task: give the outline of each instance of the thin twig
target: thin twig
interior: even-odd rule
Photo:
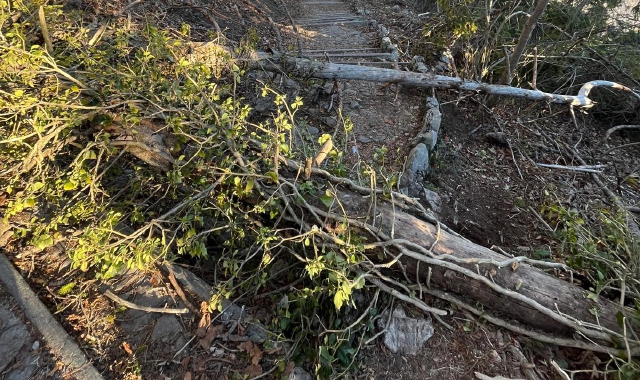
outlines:
[[[291,15],[286,5],[283,0],[280,0],[280,4],[284,9],[289,19],[293,29],[296,35],[297,44],[298,48],[298,57],[302,57],[303,55],[303,49],[302,42],[300,36],[300,34],[292,16]]]
[[[603,138],[603,142],[607,140],[613,133],[619,130],[628,129],[640,129],[640,125],[619,125],[608,129]]]
[[[189,301],[184,292],[178,283],[172,270],[170,266],[166,266],[169,273],[168,278],[174,289],[187,308],[196,315],[200,315],[200,311]]]
[[[107,289],[102,293],[107,297],[115,302],[128,308],[153,313],[178,314],[184,314],[189,313],[189,309],[185,308],[178,309],[164,308],[160,308],[141,306],[135,304],[131,302],[125,300],[116,295]]]
[[[617,146],[611,148],[605,152],[603,153],[606,154],[607,154],[615,150],[624,148],[632,146],[640,145],[640,142],[633,142],[635,143],[630,143]]]
[[[554,232],[554,229],[550,227],[550,225],[543,219],[539,213],[534,210],[530,205],[528,208],[528,209],[545,227],[550,232]]]
[[[379,280],[372,276],[367,276],[367,279],[381,290],[389,294],[398,299],[411,304],[417,307],[426,312],[432,313],[438,315],[445,315],[449,314],[446,311],[435,308],[430,307],[420,300],[408,296],[384,284]]]
[[[550,164],[536,163],[537,166],[547,168],[558,169],[572,171],[580,172],[595,173],[602,173],[602,169],[606,168],[606,165],[593,165],[571,166],[566,166],[562,165]]]

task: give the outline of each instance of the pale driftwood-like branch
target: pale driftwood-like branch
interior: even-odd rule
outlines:
[[[189,309],[185,308],[178,309],[162,308],[140,306],[125,300],[116,295],[107,289],[104,293],[105,296],[117,303],[128,308],[148,312],[154,313],[177,314],[184,314],[189,313]]]
[[[605,141],[615,132],[619,130],[628,129],[640,129],[640,125],[618,125],[607,130],[604,137],[603,136],[603,141]]]
[[[632,94],[640,102],[640,95],[624,85],[613,82],[601,80],[596,80],[585,83],[580,89],[577,95],[563,95],[502,85],[498,85],[465,80],[460,78],[426,73],[409,72],[393,69],[325,62],[278,53],[271,54],[262,52],[257,52],[249,56],[243,56],[236,59],[237,63],[249,68],[284,73],[299,77],[335,80],[356,80],[392,84],[400,84],[414,87],[427,88],[454,89],[496,95],[522,98],[535,101],[546,101],[552,103],[565,104],[573,107],[590,108],[595,104],[589,97],[591,90],[596,87],[608,87]],[[188,61],[204,63],[211,61],[213,65],[221,63],[219,58],[222,53],[232,58],[235,54],[214,42],[189,44],[193,52],[188,55]]]
[[[574,166],[570,166],[551,164],[536,163],[536,166],[547,168],[564,170],[581,172],[598,173],[602,173],[602,169],[607,167],[604,165],[588,165]]]
[[[464,80],[460,78],[451,77],[429,73],[421,73],[409,72],[392,69],[321,62],[304,58],[297,58],[286,55],[258,53],[248,64],[252,67],[271,71],[286,72],[293,75],[309,78],[340,80],[358,80],[383,83],[394,83],[417,87],[428,88],[454,89],[498,95],[523,98],[536,101],[547,101],[552,103],[567,104],[575,107],[590,108],[595,104],[589,97],[590,91],[596,87],[609,87],[633,94],[640,101],[640,96],[629,88],[618,83],[600,80],[586,82],[575,96],[548,93],[537,90],[531,90]]]

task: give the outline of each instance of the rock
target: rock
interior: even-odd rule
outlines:
[[[395,5],[392,7],[392,11],[396,13],[400,12],[401,9],[399,5]]]
[[[13,361],[20,351],[22,347],[26,344],[29,337],[29,333],[26,327],[18,317],[9,309],[9,305],[4,305],[0,306],[0,373]]]
[[[426,202],[428,206],[434,213],[439,214],[441,210],[442,200],[439,194],[426,188],[423,188],[422,199]]]
[[[349,108],[356,109],[360,109],[361,107],[359,103],[360,102],[355,101],[351,101],[349,105],[351,107]]]
[[[432,150],[435,146],[437,142],[437,132],[433,131],[428,131],[425,133],[421,134],[418,136],[419,140],[418,141],[424,144]]]
[[[17,366],[13,366],[11,370],[3,376],[3,380],[23,380],[31,378],[32,374],[38,368],[39,355],[35,354],[30,354],[22,359]]]
[[[372,139],[365,136],[359,136],[356,138],[358,142],[364,143],[368,143],[372,142]]]
[[[242,320],[247,317],[247,313],[244,307],[241,307],[236,304],[226,301],[229,303],[223,302],[223,310],[220,316],[221,322],[225,324],[232,322],[237,322]]]
[[[427,116],[425,119],[425,124],[427,121],[431,131],[439,132],[440,127],[442,119],[442,115],[439,109],[439,103],[436,98],[431,97],[427,97],[426,100]]]
[[[274,101],[276,97],[272,96],[265,97],[259,97],[256,101],[255,105],[253,107],[253,111],[262,114],[268,114],[272,112],[276,111],[277,108]]]
[[[427,73],[430,71],[424,63],[424,58],[420,56],[415,56],[412,58],[411,67],[412,71],[416,71],[422,73]]]
[[[174,315],[167,314],[162,316],[157,320],[151,336],[151,341],[159,341],[164,343],[168,343],[173,342],[177,335],[185,331],[182,326]]]
[[[139,310],[129,309],[124,314],[121,325],[122,330],[128,333],[135,333],[149,326],[158,316],[158,314]],[[175,303],[163,288],[148,288],[147,290],[133,297],[121,296],[121,297],[137,304],[149,307],[163,307],[166,305],[172,305]],[[143,289],[146,287],[151,285],[147,280],[138,285],[138,289]],[[141,340],[143,338],[139,336]]]
[[[496,350],[492,350],[490,351],[489,352],[489,357],[492,363],[501,363],[502,361],[502,359],[498,352]]]
[[[503,146],[509,146],[509,144],[505,133],[501,132],[490,132],[485,135],[485,137],[486,141],[495,144]]]
[[[337,121],[335,118],[331,117],[322,117],[320,120],[325,124],[330,127],[336,127],[337,125]]]
[[[284,86],[288,88],[296,89],[300,89],[300,85],[295,81],[285,76],[284,81]]]
[[[302,368],[300,367],[294,367],[293,371],[291,373],[288,378],[288,380],[311,380],[313,379],[311,375]]]
[[[263,324],[257,321],[250,323],[246,331],[246,334],[252,342],[257,343],[264,343],[267,338],[267,331]]]
[[[414,140],[414,142],[423,143],[431,150],[434,148],[437,142],[439,130],[441,126],[442,116],[437,99],[430,97],[426,97],[426,111],[423,123],[423,126],[420,132]]]
[[[319,129],[313,126],[309,126],[307,130],[308,130],[309,134],[311,134],[313,136],[317,135],[319,133]]]
[[[407,159],[407,164],[401,180],[401,188],[408,187],[408,195],[412,197],[419,197],[422,189],[421,183],[428,172],[429,168],[429,151],[424,143],[420,143],[411,150]]]
[[[404,310],[401,306],[397,306],[391,314],[391,320],[384,338],[384,344],[394,353],[416,355],[425,342],[433,335],[434,329],[430,319],[426,319],[422,318],[418,319],[407,317]],[[388,318],[382,318],[377,321],[379,328],[383,329]]]

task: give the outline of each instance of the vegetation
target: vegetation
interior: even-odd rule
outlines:
[[[10,197],[3,216],[14,225],[17,241],[41,251],[63,241],[74,266],[100,279],[109,279],[128,269],[148,269],[165,260],[212,260],[222,269],[210,310],[220,310],[222,299],[261,294],[278,304],[277,316],[271,321],[269,345],[283,339],[292,342],[291,359],[296,362],[311,361],[320,377],[336,376],[350,368],[361,345],[372,335],[379,310],[393,301],[365,280],[370,273],[382,276],[365,255],[365,239],[352,229],[331,182],[304,175],[302,162],[322,156],[328,164],[323,178],[347,182],[341,149],[351,126],[344,118],[335,134],[313,139],[296,128],[301,99],[288,99],[265,82],[258,92],[274,101],[274,115],[259,122],[248,121],[252,110],[238,89],[246,72],[218,40],[206,46],[208,61],[193,60],[194,51],[203,46],[192,42],[188,25],[168,32],[150,23],[136,27],[117,17],[95,28],[87,25],[81,12],[38,1],[0,1],[0,185]],[[558,226],[561,255],[586,272],[595,293],[616,290],[638,293],[638,243],[628,232],[622,216],[603,210],[594,233],[571,211],[551,205],[544,211]],[[425,35],[444,46],[460,48],[465,59],[464,75],[483,80],[504,69],[505,56],[499,47],[517,40],[521,27],[519,14],[531,5],[501,1],[492,5],[502,10],[496,17],[491,6],[478,7],[476,1],[438,1],[443,12],[439,24],[425,28]],[[633,50],[611,52],[611,41],[638,41],[629,29],[605,34],[607,17],[593,18],[592,14],[603,15],[605,3],[588,7],[586,16],[571,11],[571,7],[553,1],[537,38],[539,59],[538,86],[553,88],[590,74],[586,64],[573,74],[557,63],[570,58],[553,58],[583,42],[577,36],[584,32],[595,36],[585,48],[607,57],[626,71],[637,52]],[[353,176],[363,179],[371,196],[390,197],[398,177],[384,168],[386,148],[379,148],[371,165],[362,164]],[[611,360],[628,380],[637,375],[637,363],[616,358]],[[531,79],[533,57],[529,54],[519,66],[517,80],[521,83]],[[249,33],[234,53],[239,55],[255,48],[255,32]],[[575,53],[573,59],[582,63],[593,58]],[[298,208],[307,211],[308,221],[298,217]],[[319,205],[332,209],[333,213],[319,214]],[[283,281],[290,286],[278,293]]]
[[[251,109],[236,91],[244,73],[225,49],[214,46],[205,64],[191,59],[192,46],[187,25],[179,31],[160,30],[151,23],[136,28],[122,20],[113,20],[97,29],[88,29],[79,11],[27,1],[0,1],[0,56],[0,110],[2,127],[0,135],[1,184],[11,198],[3,213],[16,227],[16,237],[42,251],[62,240],[75,267],[105,280],[131,268],[145,270],[166,259],[186,258],[217,261],[224,271],[210,309],[219,309],[222,299],[279,287],[273,283],[284,276],[272,270],[275,262],[287,266],[286,280],[293,282],[303,275],[304,283],[285,297],[269,330],[293,340],[292,360],[315,360],[318,374],[325,377],[350,364],[358,347],[358,337],[372,332],[371,318],[348,317],[338,312],[354,302],[352,295],[364,286],[364,279],[350,270],[362,260],[358,236],[346,230],[338,234],[344,243],[334,248],[317,245],[313,229],[299,234],[288,224],[284,208],[313,198],[330,205],[334,200],[330,187],[311,181],[283,182],[279,160],[309,155],[332,138],[340,142],[340,135],[322,136],[318,142],[307,136],[294,136],[295,113],[301,104],[300,99],[289,99],[264,85],[261,95],[273,98],[277,110],[274,117],[257,124],[246,121]],[[341,153],[330,148],[328,159],[339,173]],[[306,151],[293,149],[295,138],[303,138]],[[251,49],[251,34],[238,49]],[[368,317],[376,316],[375,302],[366,311]],[[35,15],[42,12],[41,22],[19,15]]]
[[[573,85],[595,79],[617,79],[637,85],[633,77],[637,77],[639,68],[634,57],[638,50],[637,21],[632,14],[625,17],[612,17],[611,12],[621,5],[621,1],[585,1],[577,2],[551,1],[536,24],[519,65],[506,65],[521,35],[529,14],[533,11],[538,1],[490,1],[438,0],[437,5],[443,11],[425,25],[423,32],[427,39],[424,46],[431,49],[451,49],[456,60],[460,76],[481,81],[496,81],[505,70],[510,69],[516,81],[514,86],[535,87],[547,92],[570,91]],[[640,8],[636,7],[632,10],[637,13]]]

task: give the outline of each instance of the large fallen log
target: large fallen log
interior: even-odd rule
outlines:
[[[394,252],[397,258],[387,256],[388,261],[397,259],[410,279],[422,284],[425,289],[429,286],[464,297],[471,303],[479,303],[493,314],[508,319],[513,319],[539,330],[567,337],[581,336],[591,340],[602,342],[604,346],[623,345],[625,331],[619,323],[619,315],[628,315],[632,321],[631,313],[610,300],[597,296],[578,286],[546,273],[523,260],[511,258],[471,242],[464,238],[409,214],[385,202],[379,202],[371,208],[371,199],[351,192],[343,192],[339,197],[340,207],[349,217],[350,221],[369,221],[368,226],[363,222],[357,222],[349,226],[378,241],[378,247],[386,247],[388,252]],[[374,261],[376,255],[367,255]],[[634,342],[636,352],[639,345]]]

